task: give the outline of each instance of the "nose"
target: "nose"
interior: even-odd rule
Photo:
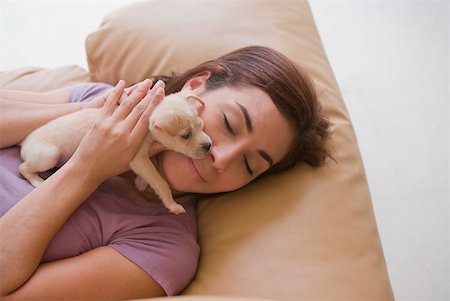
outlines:
[[[210,152],[212,159],[213,163],[212,164],[215,169],[220,173],[224,172],[232,163],[238,157],[241,150],[237,144],[230,144],[228,145],[221,145],[223,146],[213,145],[211,148],[211,152]]]
[[[209,141],[205,142],[204,141],[201,145],[202,148],[207,152],[210,150],[212,143]]]

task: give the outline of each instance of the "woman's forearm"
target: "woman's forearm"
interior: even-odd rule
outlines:
[[[8,147],[20,143],[30,132],[51,120],[56,118],[82,109],[84,104],[80,103],[48,104],[21,102],[4,98],[0,98],[0,148]]]
[[[7,295],[21,286],[30,278],[38,266],[45,251],[54,236],[68,218],[97,187],[99,182],[88,177],[81,166],[69,163],[60,169],[18,203],[0,219],[0,276],[1,280],[0,296]]]
[[[40,103],[44,104],[45,103],[49,104],[66,103],[70,96],[73,86],[69,86],[61,88],[44,92],[32,92],[20,90],[0,90],[0,98],[8,99],[10,100],[26,102],[33,103]]]

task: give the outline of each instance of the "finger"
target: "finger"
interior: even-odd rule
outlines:
[[[122,120],[126,118],[133,109],[142,99],[148,92],[152,84],[150,80],[146,79],[138,85],[137,89],[134,91],[121,102],[120,105],[114,113],[114,118],[118,120]]]
[[[110,93],[102,95],[99,101],[99,102],[95,105],[100,108],[103,107],[107,100]]]
[[[144,112],[149,105],[154,95],[159,88],[163,89],[165,85],[163,81],[158,81],[142,100],[137,104],[127,117],[126,119],[127,119],[126,125],[129,129],[130,133],[138,121],[143,112]],[[164,89],[163,91],[163,97],[164,95]]]
[[[125,82],[123,80],[119,80],[119,81],[115,87],[108,93],[107,98],[102,110],[102,114],[105,116],[111,116],[116,108],[120,97],[123,91],[125,86]]]
[[[83,102],[84,108],[102,108],[104,105],[107,99],[110,92],[109,90],[108,92],[107,92],[92,100],[88,102]]]
[[[157,91],[152,96],[149,104],[144,110],[137,121],[135,125],[131,131],[130,135],[132,135],[139,141],[139,137],[143,137],[148,133],[149,119],[151,115],[154,110],[161,102],[164,98],[165,95],[163,87],[159,87]]]
[[[121,96],[120,97],[119,102],[119,106],[124,100],[125,102],[126,97],[128,96],[127,91],[124,90]]]
[[[137,83],[133,85],[125,89],[125,90],[127,93],[127,95],[129,95],[134,91],[135,91],[139,84],[140,83]],[[155,78],[153,77],[149,79],[153,82],[155,82]]]
[[[140,83],[137,83],[131,86],[126,88],[125,91],[127,94],[128,95],[129,95],[136,89],[139,84]]]
[[[158,90],[158,89],[162,89],[162,92],[160,92],[162,95],[161,99],[164,98],[165,94],[164,89],[164,82],[160,81],[158,81],[142,100],[136,105],[127,117],[123,124],[124,127],[131,133],[142,115],[150,104],[152,100],[153,97]]]
[[[153,92],[157,90],[158,87],[163,87],[164,89],[165,84],[162,80],[158,80],[151,89],[150,91],[154,90],[153,91]],[[130,87],[125,89],[125,90],[127,93],[127,95],[129,95],[136,90],[140,83],[138,83]],[[154,78],[150,79],[153,83]]]
[[[127,118],[126,122],[126,126],[127,126],[130,133],[131,133],[136,125],[142,117],[145,112],[149,110],[152,112],[158,103],[163,99],[165,95],[163,87],[158,87],[158,90],[152,89],[144,98],[134,109]],[[148,128],[148,120],[149,116],[146,116],[147,119],[145,127]],[[158,94],[157,98],[155,99],[156,94]]]

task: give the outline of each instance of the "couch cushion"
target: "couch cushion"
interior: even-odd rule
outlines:
[[[287,172],[261,179],[238,191],[210,200],[202,201],[198,209],[199,241],[203,250],[196,278],[186,290],[185,294],[209,294],[306,300],[386,300],[393,298],[374,217],[367,182],[353,129],[315,26],[309,6],[305,1],[249,0],[227,0],[167,1],[159,0],[134,4],[119,10],[106,17],[100,29],[89,36],[86,44],[90,71],[93,79],[113,84],[122,78],[131,83],[152,75],[183,71],[192,66],[240,47],[257,44],[271,47],[285,54],[304,67],[314,78],[327,115],[333,124],[332,144],[337,162],[331,162],[325,167],[315,170],[303,164]]]
[[[85,69],[75,65],[69,65],[50,69],[34,67],[28,67],[7,71],[0,71],[0,89],[19,90],[23,90],[35,92],[47,91],[67,86],[72,85],[78,82],[89,81],[89,75]]]
[[[238,191],[200,202],[198,209],[198,236],[202,251],[198,272],[194,280],[184,293],[191,295],[227,295],[297,300],[392,300],[392,294],[372,207],[366,178],[352,125],[324,51],[307,2],[296,0],[283,1],[275,0],[157,0],[133,4],[117,10],[105,18],[100,28],[89,36],[86,42],[88,61],[92,80],[114,84],[121,78],[132,84],[154,74],[169,74],[173,71],[180,72],[201,62],[243,46],[258,44],[271,47],[285,54],[304,67],[314,78],[326,113],[333,125],[332,145],[337,163],[331,162],[324,167],[315,170],[302,163],[290,171],[260,179]],[[53,78],[54,85],[63,83],[57,78]]]

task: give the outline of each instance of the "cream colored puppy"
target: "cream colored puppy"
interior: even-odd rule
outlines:
[[[138,152],[130,163],[130,167],[138,176],[135,182],[138,189],[143,191],[149,183],[169,211],[176,214],[185,212],[184,208],[174,201],[169,185],[160,175],[149,158],[154,154],[149,154],[151,144],[156,140],[168,148],[195,159],[199,159],[207,155],[212,143],[210,138],[203,131],[203,121],[198,115],[198,108],[204,105],[201,99],[190,91],[182,91],[167,96],[153,111],[149,121],[149,132]],[[61,163],[66,162],[75,151],[83,137],[93,124],[101,109],[85,109],[80,111],[55,119],[37,129],[28,135],[21,144],[21,156],[24,162],[19,166],[19,171],[35,187],[45,181],[38,174],[54,167]]]

